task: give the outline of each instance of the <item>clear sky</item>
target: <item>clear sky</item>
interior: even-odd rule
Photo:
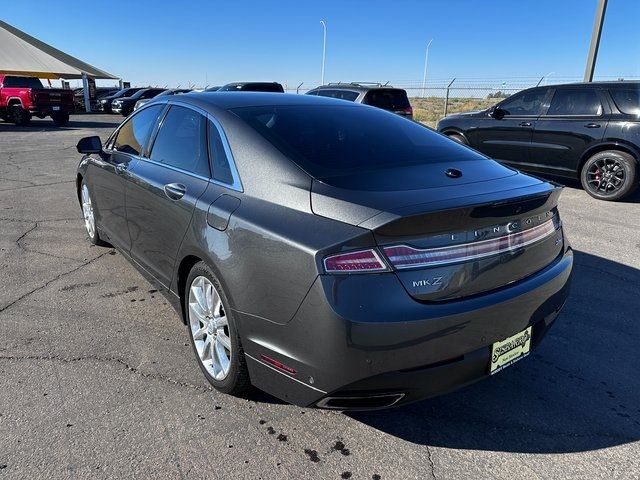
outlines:
[[[328,24],[326,72],[326,81],[373,81],[418,82],[422,79],[426,43],[433,38],[429,56],[429,79],[460,78],[489,78],[538,77],[552,71],[557,79],[583,76],[597,0],[386,0],[259,1],[255,0],[111,1],[8,1],[3,7],[3,20],[62,50],[138,85],[217,84],[245,80],[272,80],[294,86],[301,82],[320,82],[322,39],[321,18]],[[609,0],[596,72],[598,76],[640,76],[640,0]]]

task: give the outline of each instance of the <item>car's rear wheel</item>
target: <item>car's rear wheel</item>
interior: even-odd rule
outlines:
[[[199,365],[208,381],[219,391],[233,395],[238,395],[246,391],[250,384],[246,362],[236,324],[232,312],[228,307],[229,303],[220,283],[209,267],[203,262],[199,262],[192,269],[188,277],[183,301],[187,319],[188,332]]]
[[[9,107],[9,117],[14,124],[22,126],[28,125],[31,119],[31,114],[20,105],[13,105]]]
[[[53,116],[52,114],[52,119],[55,125],[58,126],[64,126],[68,124],[69,122],[69,114],[54,114]]]
[[[81,182],[80,193],[80,198],[86,230],[91,243],[98,246],[109,246],[109,244],[101,240],[97,230],[94,211],[94,207],[88,187],[83,181]]]
[[[581,171],[581,183],[586,192],[594,198],[613,201],[622,199],[631,194],[638,187],[637,170],[637,164],[634,158],[626,152],[610,150],[597,153],[586,161]]]
[[[449,134],[447,134],[448,137],[453,140],[464,145],[468,145],[468,143],[466,139],[461,135],[453,133]]]

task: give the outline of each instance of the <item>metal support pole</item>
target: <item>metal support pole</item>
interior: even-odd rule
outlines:
[[[326,41],[327,29],[326,22],[323,20],[319,21],[323,27],[323,46],[322,63],[321,80],[321,84],[324,85],[325,79],[325,70],[326,48]]]
[[[450,88],[455,81],[457,79],[454,77],[450,83],[448,85],[446,89],[446,94],[444,112],[444,116],[446,117],[448,113],[448,106],[449,98]]]
[[[299,91],[302,86],[304,82],[302,82],[297,86],[296,90],[296,94],[299,94]]]
[[[85,72],[82,74],[83,89],[83,93],[85,108],[85,112],[90,114],[91,110],[90,100],[89,89],[88,78]]]
[[[122,89],[123,89],[123,80],[121,79],[119,79],[119,88]]]
[[[598,4],[596,12],[588,57],[584,77],[584,82],[592,82],[594,74],[595,67],[599,46],[604,19],[608,0],[598,0]]]
[[[545,76],[542,76],[538,82],[537,81],[536,87],[538,87],[541,83],[544,80]]]

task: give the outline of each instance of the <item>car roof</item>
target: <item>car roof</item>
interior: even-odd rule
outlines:
[[[575,87],[636,87],[640,87],[640,81],[635,80],[631,81],[624,80],[622,81],[609,81],[587,82],[578,82],[562,84],[550,85],[543,85],[538,88],[552,88]]]
[[[316,87],[311,90],[328,89],[337,89],[357,91],[365,92],[373,90],[404,90],[391,85],[375,84],[369,84],[353,82],[354,83],[344,83],[340,82],[338,83],[331,83],[323,85]]]
[[[293,94],[270,92],[194,92],[180,95],[178,99],[174,97],[162,97],[169,101],[177,101],[194,105],[206,110],[209,107],[228,109],[256,106],[275,106],[298,105],[328,105],[347,106],[356,105],[343,100],[326,97],[322,97],[307,95]]]

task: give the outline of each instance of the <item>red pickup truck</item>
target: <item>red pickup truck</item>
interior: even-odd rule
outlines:
[[[18,125],[24,125],[28,124],[32,116],[43,118],[50,116],[56,125],[61,126],[66,125],[69,120],[69,115],[74,109],[73,91],[65,89],[44,88],[40,80],[34,77],[7,75],[0,75],[0,117],[6,121],[10,121]]]

